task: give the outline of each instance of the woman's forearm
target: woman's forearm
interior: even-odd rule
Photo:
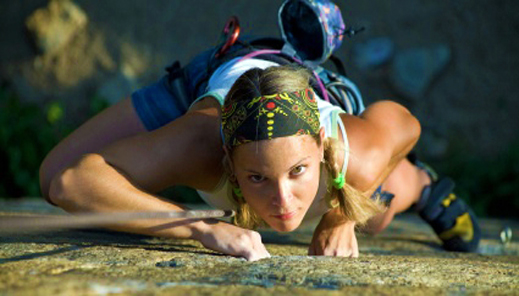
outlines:
[[[56,204],[65,210],[72,213],[89,212],[126,212],[149,211],[166,211],[185,210],[182,207],[160,199],[139,189],[121,173],[107,163],[101,155],[95,154],[87,154],[74,166],[66,169],[55,176],[51,183],[50,190],[50,199]],[[199,239],[201,234],[210,226],[204,220],[188,220],[176,221],[172,219],[158,219],[156,220],[138,220],[127,223],[107,226],[107,228],[122,231],[156,236],[167,237]]]

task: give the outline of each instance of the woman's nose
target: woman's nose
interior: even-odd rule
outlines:
[[[293,197],[291,188],[289,182],[284,181],[280,181],[276,183],[275,188],[273,199],[273,204],[277,206],[284,207],[286,207],[292,201]]]

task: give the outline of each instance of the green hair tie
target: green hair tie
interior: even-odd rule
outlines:
[[[333,186],[337,189],[339,190],[343,188],[346,182],[345,179],[345,175],[343,173],[339,173],[338,177],[334,179],[333,180]]]
[[[242,198],[243,196],[241,189],[238,187],[233,187],[233,191],[236,196]]]

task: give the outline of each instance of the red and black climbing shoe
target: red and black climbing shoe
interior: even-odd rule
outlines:
[[[421,198],[424,202],[420,205],[419,214],[433,229],[443,243],[443,248],[448,251],[469,252],[476,252],[481,236],[481,231],[475,216],[467,204],[453,193],[455,183],[449,178],[444,177],[433,181],[430,185],[425,187],[422,194],[426,198]]]

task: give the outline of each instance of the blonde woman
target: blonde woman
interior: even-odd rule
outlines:
[[[355,226],[363,226],[372,233],[379,233],[390,223],[394,215],[414,206],[439,235],[446,249],[472,252],[479,242],[479,229],[474,217],[464,203],[452,194],[452,183],[447,179],[436,179],[432,171],[412,163],[406,157],[419,139],[420,123],[406,108],[394,102],[383,101],[370,105],[358,116],[350,115],[318,97],[308,82],[312,74],[302,67],[282,66],[267,60],[236,58],[219,67],[211,76],[205,93],[193,102],[185,113],[168,122],[160,118],[172,105],[159,106],[168,93],[163,90],[164,81],[140,91],[88,121],[50,152],[41,167],[41,190],[50,202],[70,212],[117,212],[185,210],[183,206],[163,200],[153,194],[173,185],[185,185],[196,189],[207,203],[216,208],[238,210],[234,225],[216,220],[187,221],[183,223],[172,223],[168,220],[138,221],[110,227],[117,230],[156,236],[199,240],[206,248],[255,261],[270,256],[254,227],[264,225],[282,232],[296,230],[303,220],[320,216],[320,222],[316,228],[308,252],[313,255],[358,257],[359,253],[355,232]]]

